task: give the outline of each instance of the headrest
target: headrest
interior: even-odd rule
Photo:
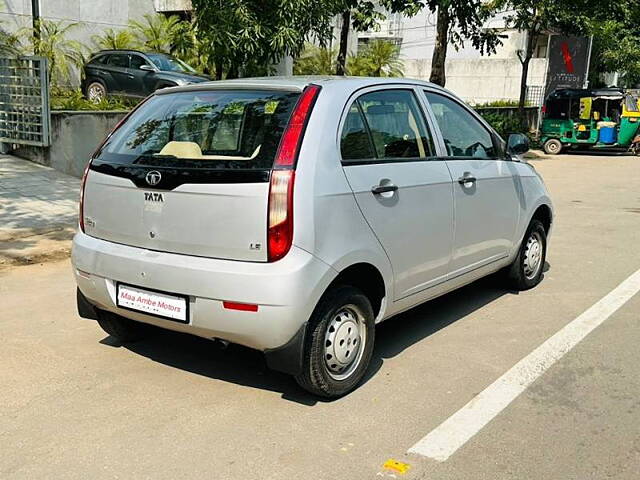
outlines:
[[[198,144],[194,142],[182,141],[169,141],[162,149],[159,153],[161,155],[172,155],[178,158],[185,158],[189,159],[202,157],[202,152]]]

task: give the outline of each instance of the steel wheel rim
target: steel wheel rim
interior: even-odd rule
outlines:
[[[335,380],[344,380],[351,376],[357,368],[361,361],[366,343],[366,326],[363,315],[355,305],[350,304],[340,308],[333,316],[328,325],[325,336],[323,355],[326,369],[329,376]]]
[[[100,85],[95,83],[90,85],[88,93],[89,100],[94,101],[100,101],[103,97],[104,99],[105,93],[103,87]]]
[[[525,246],[523,263],[524,273],[525,277],[530,280],[536,277],[541,269],[542,263],[543,244],[541,235],[537,232],[532,232]]]
[[[547,146],[547,148],[551,154],[553,154],[557,153],[560,149],[559,145],[555,142],[550,142]]]

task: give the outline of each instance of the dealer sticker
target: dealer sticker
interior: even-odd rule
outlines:
[[[120,307],[184,322],[187,322],[187,298],[154,292],[126,285],[118,284],[117,305]]]

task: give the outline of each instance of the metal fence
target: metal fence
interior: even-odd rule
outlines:
[[[50,141],[49,80],[47,70],[47,60],[40,57],[24,57],[16,58],[0,57],[0,142],[10,144],[18,144],[38,146],[50,146]]]
[[[530,85],[526,87],[526,94],[525,101],[527,105],[532,106],[542,106],[544,98],[544,86]]]

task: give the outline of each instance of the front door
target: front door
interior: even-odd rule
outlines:
[[[467,108],[451,97],[426,90],[426,96],[443,138],[447,154],[444,159],[451,173],[453,183],[455,214],[455,233],[450,278],[452,278],[507,257],[512,250],[519,216],[520,206],[519,184],[516,170],[506,158],[502,144]]]
[[[115,93],[130,94],[131,89],[134,88],[132,76],[128,71],[129,65],[129,54],[123,53],[119,53],[117,54],[110,54],[106,63],[102,69],[108,71],[112,80],[108,86],[109,93]]]
[[[444,281],[448,272],[453,234],[453,214],[452,181],[445,162],[436,160],[433,139],[412,88],[373,90],[363,94],[353,101],[343,123],[341,135],[341,149],[344,171],[361,211],[389,257],[394,273],[394,301],[406,297]]]

